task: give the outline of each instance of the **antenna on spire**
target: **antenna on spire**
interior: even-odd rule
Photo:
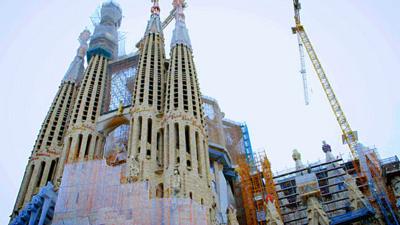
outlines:
[[[151,0],[153,4],[152,8],[151,9],[151,13],[154,14],[160,14],[159,0]]]

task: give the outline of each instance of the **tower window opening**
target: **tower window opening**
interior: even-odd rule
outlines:
[[[82,143],[82,134],[79,134],[78,139],[78,143],[76,147],[75,152],[74,159],[78,159],[79,157],[81,147]]]
[[[186,147],[186,151],[189,155],[191,153],[190,144],[191,146],[190,139],[190,130],[189,126],[185,126],[185,141]]]
[[[152,150],[148,149],[147,148],[146,153],[147,158],[150,158],[151,156],[151,151]]]
[[[56,160],[52,160],[49,171],[48,176],[46,181],[46,185],[50,180],[51,182],[54,176],[54,173],[56,164]]]
[[[196,159],[198,163],[198,174],[202,175],[202,165],[200,161],[200,146],[199,135],[197,131],[196,131],[195,135],[196,147]]]
[[[152,141],[152,119],[149,118],[147,122],[148,122],[147,133],[147,141],[150,145]]]
[[[90,147],[92,136],[93,135],[88,135],[88,137],[86,145],[84,157],[86,158],[87,156],[88,158]]]
[[[178,149],[179,149],[179,141],[180,143],[179,138],[179,124],[177,123],[176,122],[174,128],[175,126],[175,148]]]
[[[164,149],[164,151],[166,155],[166,168],[168,168],[169,164],[169,156],[170,158],[169,153],[170,155],[169,148],[169,134],[170,132],[169,127],[169,123],[167,126],[166,133],[166,137],[165,141],[166,143]]]
[[[38,178],[36,183],[36,187],[40,187],[40,185],[43,175],[45,164],[45,163],[43,160],[40,165],[38,176]]]
[[[142,117],[139,117],[139,122],[138,127],[139,125],[138,130],[138,140],[141,140],[142,126]]]
[[[159,132],[157,132],[156,149],[156,153],[157,151],[156,157],[158,164],[161,164],[161,159],[160,161],[161,156],[160,151],[161,153],[161,133]]]
[[[67,144],[67,150],[66,157],[67,161],[68,161],[70,150],[72,142],[72,137],[69,137]]]

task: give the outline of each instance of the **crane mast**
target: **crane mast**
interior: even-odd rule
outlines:
[[[332,110],[338,122],[342,132],[342,137],[343,143],[346,143],[349,147],[352,155],[354,159],[358,159],[356,148],[358,143],[358,139],[357,132],[352,130],[348,121],[337,98],[322,66],[320,62],[308,36],[300,20],[300,12],[301,6],[299,0],[293,0],[295,13],[295,19],[296,25],[292,29],[293,33],[298,35],[306,50],[317,74],[321,84],[330,104]]]
[[[175,6],[175,2],[178,0],[174,0],[174,4],[173,2],[174,7],[170,12],[170,13],[166,19],[162,22],[162,29],[164,30],[174,18],[176,13],[177,8]],[[183,8],[187,8],[187,3],[183,0]]]
[[[305,64],[305,57],[303,44],[302,44],[300,36],[297,33],[298,44],[299,48],[300,60],[300,71],[302,78],[303,84],[303,88],[305,105],[309,105],[310,102],[308,90],[308,85],[306,69]]]

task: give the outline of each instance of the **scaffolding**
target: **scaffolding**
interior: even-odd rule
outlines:
[[[368,182],[369,189],[373,198],[372,200],[377,204],[380,211],[381,216],[388,225],[399,225],[398,219],[397,219],[393,209],[393,205],[395,205],[395,200],[390,201],[387,193],[386,186],[382,178],[382,174],[380,164],[380,158],[375,148],[367,148],[360,144],[355,147],[359,156],[360,164],[362,170],[366,175]]]
[[[257,221],[256,208],[254,204],[253,197],[253,191],[250,173],[250,167],[246,160],[247,159],[243,156],[238,159],[238,166],[239,166],[238,170],[240,177],[240,185],[242,194],[243,204],[245,211],[246,223],[247,225],[251,225],[258,224]]]
[[[10,225],[47,225],[51,224],[54,212],[54,209],[57,197],[57,193],[55,192],[54,187],[50,181],[46,186],[41,187],[39,193],[35,195],[29,203],[25,205],[25,206],[20,212],[10,223]]]
[[[393,187],[387,189],[388,193],[388,196],[391,202],[396,204],[392,207],[397,209],[398,211],[400,207],[400,194],[398,191],[395,193],[396,184],[400,179],[400,162],[397,156],[394,156],[381,160],[380,163],[382,170],[382,176],[384,177],[387,186],[391,186]]]
[[[278,213],[280,213],[279,207],[278,196],[275,190],[275,186],[269,162],[264,151],[251,156],[254,160],[249,163],[248,160],[249,156],[244,154],[239,157],[239,167],[240,183],[245,211],[246,221],[248,225],[259,224],[266,224],[266,208],[268,199],[273,200]]]
[[[301,224],[308,224],[307,215],[307,205],[301,199],[299,194],[298,185],[296,178],[308,173],[316,174],[320,195],[320,199],[323,209],[331,220],[333,221],[353,219],[353,221],[367,221],[372,220],[373,214],[370,208],[365,208],[361,211],[351,211],[349,207],[349,198],[346,185],[344,181],[347,173],[345,170],[348,163],[345,163],[342,158],[339,157],[327,162],[319,162],[313,163],[301,169],[293,169],[275,174],[274,179],[279,199],[281,213],[284,223],[288,225]],[[368,184],[362,183],[358,183],[358,188],[362,189]],[[343,224],[338,222],[334,224]],[[350,161],[349,165],[353,165]]]
[[[117,166],[108,166],[105,160],[96,160],[71,164],[67,164],[64,171],[63,178],[59,192],[52,225],[59,225],[92,224],[102,224],[106,225],[117,224],[190,224],[207,225],[207,211],[205,207],[195,202],[188,198],[150,198],[150,188],[148,182],[143,182],[127,183],[125,175],[126,169],[126,164]]]
[[[244,148],[247,161],[250,163],[253,161],[254,161],[253,154],[253,152],[251,144],[250,137],[247,125],[248,124],[244,123],[240,125],[242,126],[241,127],[243,135]]]

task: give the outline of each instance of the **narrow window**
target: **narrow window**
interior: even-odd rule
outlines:
[[[82,142],[82,134],[79,134],[78,139],[78,143],[76,147],[74,159],[78,159],[79,157],[80,150]]]
[[[167,125],[166,134],[166,138],[165,142],[166,142],[165,146],[164,151],[166,155],[166,166],[168,169],[169,163],[169,156],[170,158],[169,153],[170,155],[169,148],[169,132],[170,132],[169,128],[169,124]]]
[[[36,182],[36,187],[40,187],[41,179],[42,179],[45,165],[45,163],[43,160],[40,165],[38,176],[38,178]]]
[[[198,165],[198,174],[202,175],[202,163],[200,159],[201,155],[200,157],[200,146],[199,135],[197,131],[196,131],[195,135],[196,143],[196,158]]]
[[[147,122],[148,122],[147,133],[147,141],[150,145],[152,141],[152,120],[149,118]]]
[[[86,146],[85,151],[84,157],[87,158],[89,154],[90,147],[92,136],[93,135],[89,135],[88,137]]]
[[[138,140],[141,140],[142,124],[142,117],[139,117],[139,121],[138,136]]]
[[[190,148],[190,131],[189,126],[185,126],[185,141],[186,147],[186,151],[189,155],[191,153]]]
[[[54,174],[56,164],[56,160],[52,160],[48,175],[46,182],[46,184],[50,181],[52,181]]]
[[[175,148],[178,149],[179,149],[179,124],[177,123],[175,123]]]
[[[95,144],[94,148],[95,150],[95,154],[94,158],[100,158],[101,152],[103,150],[98,149],[100,150],[96,149],[99,147],[98,141],[99,143],[99,138],[97,135],[95,141],[94,145]]]
[[[69,137],[68,139],[67,146],[66,160],[67,162],[69,157],[70,151],[70,150],[72,142],[72,137]]]

